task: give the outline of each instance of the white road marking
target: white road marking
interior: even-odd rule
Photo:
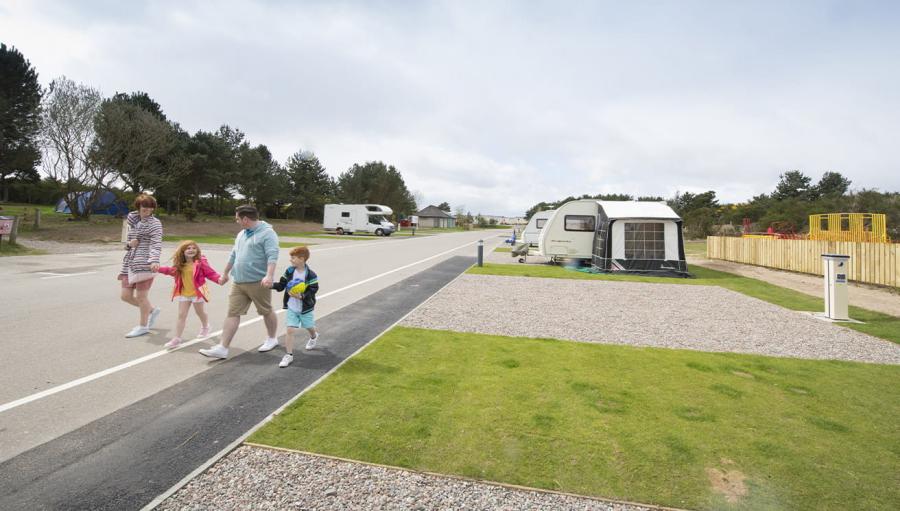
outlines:
[[[51,276],[41,277],[42,280],[47,279],[52,279],[69,277],[76,276],[92,274],[98,273],[95,271],[91,271],[89,272],[84,272],[68,274],[62,274],[43,272],[38,272],[42,274],[49,275]]]
[[[7,403],[0,405],[0,413],[4,412],[58,393],[104,377],[196,344],[221,334],[222,330],[210,333],[208,337],[202,339],[196,338],[183,344],[174,350],[161,350],[107,369],[98,372]],[[322,299],[394,273],[478,243],[478,241],[473,241],[440,253],[383,273],[323,294],[317,298]],[[261,321],[263,317],[259,316],[241,323],[238,327],[241,327]],[[278,309],[275,314],[283,313],[283,309]]]

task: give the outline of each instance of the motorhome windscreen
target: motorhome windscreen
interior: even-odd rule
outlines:
[[[369,223],[376,224],[380,224],[385,221],[385,218],[381,215],[369,215]]]
[[[564,231],[577,231],[594,232],[596,224],[596,217],[589,215],[566,215],[564,219]]]
[[[625,244],[624,251],[625,259],[665,260],[665,232],[663,223],[641,222],[643,223],[624,223],[624,238]]]
[[[543,228],[547,221],[547,219],[537,219],[536,222],[536,229],[540,230],[541,229]]]

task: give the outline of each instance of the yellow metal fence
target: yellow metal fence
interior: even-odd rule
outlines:
[[[707,257],[711,258],[811,274],[823,275],[822,253],[850,255],[848,278],[853,281],[896,287],[900,287],[900,243],[877,243],[749,238],[710,236],[707,240]]]

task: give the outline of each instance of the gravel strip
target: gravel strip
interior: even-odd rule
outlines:
[[[463,275],[404,320],[405,326],[509,336],[538,337],[604,343],[817,359],[829,359],[900,365],[900,345],[832,324],[721,287],[670,284],[554,279],[484,275]]]
[[[597,510],[636,511],[656,508],[602,501],[588,498],[510,488],[491,484],[438,476],[296,453],[242,445],[158,506],[159,510],[269,510],[292,509],[317,510],[410,510],[455,509],[478,510]]]

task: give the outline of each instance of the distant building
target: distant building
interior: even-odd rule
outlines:
[[[485,215],[480,215],[484,218],[489,222],[492,220],[495,220],[497,224],[504,225],[525,225],[528,223],[526,218],[522,217],[509,217],[505,216]]]
[[[432,205],[431,205],[415,213],[419,220],[418,227],[425,227],[450,228],[456,227],[456,219],[446,212]]]

